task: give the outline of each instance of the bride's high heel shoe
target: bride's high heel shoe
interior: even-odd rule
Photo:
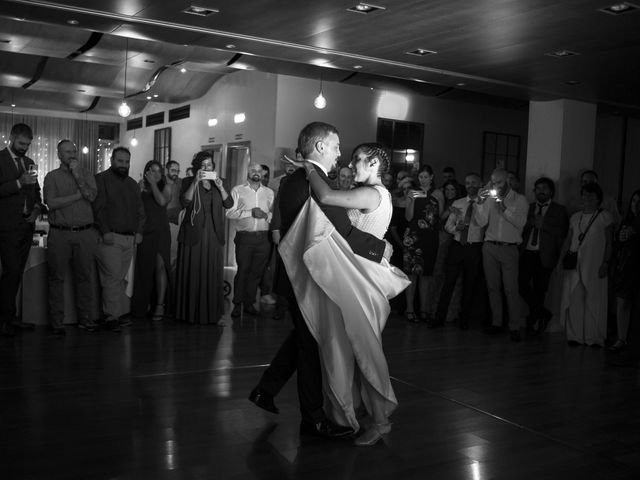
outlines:
[[[354,442],[356,446],[373,446],[385,435],[391,431],[392,423],[378,424],[374,423],[360,436]]]

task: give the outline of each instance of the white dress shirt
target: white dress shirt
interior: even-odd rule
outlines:
[[[230,192],[234,202],[234,206],[226,211],[226,215],[228,219],[236,220],[236,230],[248,232],[267,231],[272,218],[273,212],[274,194],[273,190],[260,184],[255,191],[248,182],[234,187]],[[256,207],[267,213],[267,218],[254,218],[252,214],[252,209]]]
[[[460,242],[461,234],[462,232],[456,229],[457,224],[459,219],[463,221],[471,198],[468,196],[455,200],[452,204],[452,206],[460,211],[460,214],[453,212],[448,216],[445,228],[446,231],[454,236],[455,241]],[[470,243],[475,243],[482,242],[484,238],[484,225],[479,225],[477,218],[478,205],[477,202],[478,198],[477,197],[473,199],[474,203],[468,231],[467,242]]]
[[[485,199],[485,202],[478,206],[477,216],[479,224],[488,226],[485,232],[485,241],[502,242],[512,244],[518,244],[522,243],[522,232],[527,220],[529,204],[524,196],[511,189],[501,203],[492,198]],[[506,209],[503,213],[500,203],[504,204]]]

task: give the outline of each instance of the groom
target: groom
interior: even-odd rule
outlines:
[[[248,399],[258,406],[273,413],[278,413],[273,398],[297,369],[298,393],[302,420],[299,432],[333,438],[343,437],[353,433],[353,428],[337,425],[326,417],[323,407],[322,379],[318,346],[303,317],[282,261],[279,257],[278,271],[280,275],[276,280],[276,293],[287,298],[294,328],[282,345]],[[304,127],[298,136],[298,147],[305,159],[314,165],[321,178],[329,184],[327,173],[334,167],[340,154],[338,130],[331,125],[320,122],[313,122]],[[379,263],[386,253],[387,243],[369,234],[353,228],[344,208],[319,204],[321,209],[357,255]],[[281,236],[285,235],[309,196],[309,186],[304,169],[298,169],[288,177],[279,190],[279,211],[273,214],[279,218]]]

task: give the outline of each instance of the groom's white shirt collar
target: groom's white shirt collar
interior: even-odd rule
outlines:
[[[320,168],[324,173],[324,174],[328,176],[328,172],[326,168],[322,165],[316,161],[309,159],[305,159],[305,161],[313,164]]]

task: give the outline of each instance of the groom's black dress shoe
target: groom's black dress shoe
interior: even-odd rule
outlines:
[[[312,435],[327,438],[341,438],[348,437],[354,434],[355,432],[352,427],[341,426],[334,423],[327,419],[324,419],[314,424],[303,420],[300,425],[300,434]]]
[[[275,406],[273,396],[259,389],[253,389],[248,398],[253,403],[257,406],[267,411],[275,414],[279,414],[279,409]]]

